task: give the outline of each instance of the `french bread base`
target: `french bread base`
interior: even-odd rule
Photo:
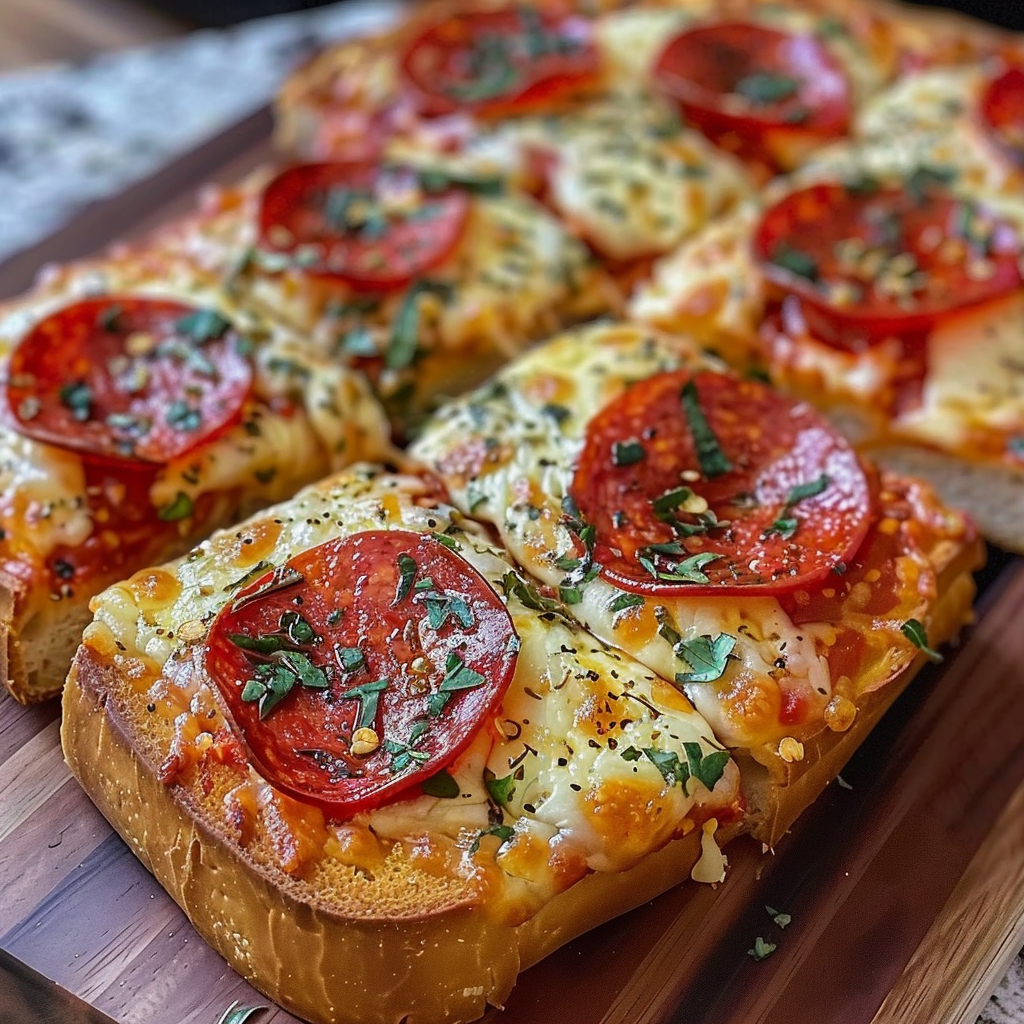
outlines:
[[[928,661],[923,652],[899,675],[859,699],[857,717],[846,732],[833,732],[824,726],[814,735],[803,740],[803,755],[798,761],[786,762],[775,745],[733,752],[739,764],[752,824],[751,834],[772,848],[791,827],[797,818],[839,773],[876,724]],[[971,608],[976,589],[972,573],[983,564],[983,545],[977,541],[959,547],[938,566],[938,596],[930,610],[926,625],[930,645],[939,647],[953,640],[971,617]],[[944,556],[941,551],[932,555],[938,561]]]
[[[896,472],[926,480],[946,504],[964,510],[975,522],[980,533],[991,542],[1008,551],[1024,555],[1024,471],[996,465],[970,462],[923,447],[891,441],[866,444],[862,449],[867,457]]]
[[[107,706],[117,692],[115,672],[82,646],[64,690],[61,739],[69,767],[106,818],[181,907],[202,937],[251,983],[281,1005],[317,1024],[428,1024],[469,1021],[505,1002],[520,972],[580,934],[643,903],[687,878],[701,855],[701,829],[672,842],[630,870],[616,874],[590,874],[546,903],[537,914],[516,927],[495,920],[483,905],[459,906],[414,918],[358,918],[341,913],[325,898],[317,902],[299,899],[268,872],[248,861],[239,847],[223,840],[214,823],[194,814],[136,750]],[[738,824],[718,831],[719,843],[736,835]]]

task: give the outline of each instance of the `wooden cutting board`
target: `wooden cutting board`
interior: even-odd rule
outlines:
[[[926,668],[843,772],[844,786],[832,785],[772,854],[745,839],[729,847],[730,878],[719,888],[685,885],[568,945],[523,975],[504,1012],[491,1011],[488,1024],[843,1024],[970,1024],[1024,939],[1024,636],[1017,611],[1024,606],[1024,560],[996,554],[983,576],[977,624],[943,665]],[[0,947],[124,1024],[214,1024],[234,999],[248,1006],[265,1002],[198,938],[174,903],[129,852],[71,778],[60,755],[57,706],[25,708],[0,697]],[[232,180],[269,155],[270,116],[264,109],[116,199],[95,205],[49,240],[0,267],[0,297],[24,291],[40,264],[88,254],[115,239],[134,236],[188,207],[195,188],[206,179]],[[778,946],[772,957],[758,963],[746,953],[758,936]],[[26,1020],[3,1002],[12,995],[0,984],[0,1023]],[[793,916],[785,931],[772,922],[765,904]],[[296,1019],[276,1008],[257,1019],[278,1022]]]

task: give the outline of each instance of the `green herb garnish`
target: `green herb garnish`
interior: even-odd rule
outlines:
[[[728,472],[732,469],[732,464],[725,454],[701,407],[696,385],[691,377],[683,387],[680,395],[683,408],[693,439],[701,471],[706,478],[710,479]]]
[[[445,304],[451,301],[453,294],[453,286],[441,281],[421,280],[410,286],[395,317],[394,325],[385,355],[385,366],[389,369],[404,369],[412,364],[418,350],[420,316],[419,301],[421,296],[428,294],[438,296]]]
[[[902,624],[901,631],[928,659],[936,663],[944,660],[942,654],[929,646],[926,629],[922,623],[915,618],[911,618]]]
[[[644,447],[639,441],[632,440],[625,442],[615,442],[612,446],[612,462],[614,466],[621,467],[633,465],[643,460],[646,454]]]
[[[201,343],[222,337],[231,326],[229,321],[217,311],[213,309],[199,309],[179,319],[176,324],[176,330],[196,343]]]
[[[686,662],[690,667],[689,671],[676,673],[675,680],[678,684],[714,682],[722,677],[736,644],[736,637],[726,633],[721,633],[713,638],[709,635],[701,635],[689,640],[680,640],[674,647],[675,656]]]
[[[421,787],[424,794],[438,798],[449,799],[457,798],[461,791],[458,783],[446,770],[442,770],[422,782]]]
[[[361,702],[359,714],[355,725],[355,729],[368,728],[373,728],[377,716],[380,694],[390,685],[390,681],[387,677],[382,679],[360,685],[338,695],[340,699],[357,699]]]
[[[392,604],[397,605],[411,592],[418,566],[414,559],[406,553],[398,554],[397,563],[399,574],[399,579],[396,589],[396,593]]]
[[[194,502],[186,493],[179,491],[173,501],[161,507],[157,513],[159,519],[166,522],[179,521],[192,515],[194,511]]]
[[[94,397],[91,387],[82,380],[63,385],[59,390],[60,403],[70,410],[74,419],[79,422],[88,421],[92,413],[92,405]]]
[[[768,72],[756,72],[743,77],[737,81],[732,91],[754,105],[765,106],[782,102],[797,95],[802,84],[800,79],[787,75]]]

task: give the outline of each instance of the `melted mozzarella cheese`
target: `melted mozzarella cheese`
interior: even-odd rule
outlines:
[[[382,837],[403,841],[431,831],[463,840],[489,827],[488,777],[511,782],[499,804],[505,821],[514,829],[514,838],[503,842],[498,861],[510,876],[525,878],[550,894],[590,870],[620,871],[707,818],[717,808],[734,808],[739,776],[732,762],[717,766],[713,793],[698,778],[668,778],[645,751],[668,758],[670,765],[689,765],[720,751],[708,725],[677,690],[561,617],[533,612],[512,592],[506,602],[521,643],[515,676],[495,716],[449,770],[461,793],[454,800],[416,795],[358,815],[357,822]],[[315,544],[371,528],[446,532],[456,548],[499,594],[511,565],[473,523],[467,533],[455,509],[435,502],[422,479],[379,475],[366,467],[318,485],[236,529],[218,534],[167,570],[151,570],[104,592],[94,601],[95,620],[86,633],[86,642],[102,649],[124,649],[156,675],[190,637],[201,636],[229,594],[238,589],[256,557],[276,566]],[[272,538],[251,554],[246,537]],[[148,584],[149,576],[173,574],[173,583]],[[155,590],[165,596],[161,604],[150,597]]]
[[[84,542],[92,531],[92,522],[86,501],[84,472],[80,458],[73,454],[20,436],[9,430],[0,432],[0,491],[3,495],[2,522],[5,535],[15,549],[27,550],[42,559],[60,545],[75,546]]]
[[[575,557],[575,541],[562,515],[561,499],[568,493],[589,418],[634,380],[679,367],[710,365],[686,342],[644,335],[640,329],[627,326],[600,326],[565,335],[521,358],[497,377],[496,383],[452,405],[426,429],[411,451],[442,475],[457,504],[495,526],[517,562],[553,588],[566,583],[566,573],[556,565],[560,557]],[[623,612],[612,608],[623,592],[600,576],[579,586],[580,600],[568,610],[600,638],[631,654],[667,680],[688,669],[660,628],[665,623],[685,641],[725,633],[735,638],[734,654],[719,683],[686,684],[686,693],[723,742],[737,747],[779,738],[786,733],[778,718],[780,667],[785,666],[786,685],[799,687],[812,706],[824,706],[831,695],[830,675],[818,647],[827,642],[826,631],[794,626],[775,598],[710,601],[705,598],[651,597]]]
[[[693,0],[685,8],[643,9],[630,9],[610,12],[597,19],[595,26],[596,44],[601,54],[603,67],[616,88],[640,90],[648,85],[654,64],[667,43],[694,20],[705,16],[714,10],[714,0]]]
[[[666,252],[740,198],[749,188],[740,164],[711,145],[701,134],[680,127],[672,112],[649,99],[624,100],[620,97],[568,116],[524,122],[508,130],[517,133],[522,143],[555,154],[554,166],[549,176],[550,202],[569,223],[603,255],[622,262]]]
[[[439,287],[417,293],[416,372],[404,360],[401,366],[383,368],[375,383],[382,394],[397,394],[412,383],[424,403],[479,381],[491,367],[533,339],[570,322],[606,311],[619,297],[594,265],[584,244],[572,236],[543,206],[524,195],[511,194],[473,196],[464,232],[448,256],[422,276]],[[351,359],[345,340],[350,331],[360,334],[359,356],[375,356],[388,364],[397,321],[409,314],[403,312],[410,293],[403,289],[368,303],[341,282],[306,273],[298,263],[258,252],[257,207],[269,171],[261,169],[237,190],[211,192],[205,212],[166,233],[162,243],[199,261],[206,270],[220,278],[236,298],[308,336],[314,348],[333,358]],[[416,153],[412,162],[425,168],[493,173],[487,158],[477,155],[454,160],[441,154]],[[454,350],[466,358],[455,365],[449,356]]]
[[[968,450],[971,433],[979,428],[1009,435],[1024,430],[1024,293],[1018,292],[1011,296],[947,318],[931,333],[928,340],[928,371],[920,405],[900,416],[895,425],[897,432],[953,450]]]
[[[725,353],[730,356],[735,345],[742,351],[755,343],[765,304],[764,280],[754,264],[748,240],[760,215],[760,205],[751,201],[729,215],[709,225],[672,253],[655,262],[651,277],[637,288],[627,310],[631,318],[665,330],[683,333],[691,332],[711,346],[725,346]]]

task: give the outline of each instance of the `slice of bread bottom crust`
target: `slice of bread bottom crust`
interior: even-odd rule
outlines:
[[[124,681],[83,646],[64,690],[62,738],[68,765],[105,816],[186,913],[198,932],[242,975],[279,1004],[318,1024],[431,1024],[474,1020],[490,1005],[502,1006],[520,972],[578,935],[641,904],[686,879],[701,856],[702,829],[673,841],[629,871],[590,874],[546,903],[539,912],[518,926],[498,922],[481,906],[458,899],[426,900],[422,913],[355,915],[330,893],[311,900],[283,876],[275,878],[226,837],[223,825],[184,803],[178,790],[161,784],[154,766],[140,753],[116,705]],[[723,844],[740,830],[736,824],[718,831],[716,840]]]

